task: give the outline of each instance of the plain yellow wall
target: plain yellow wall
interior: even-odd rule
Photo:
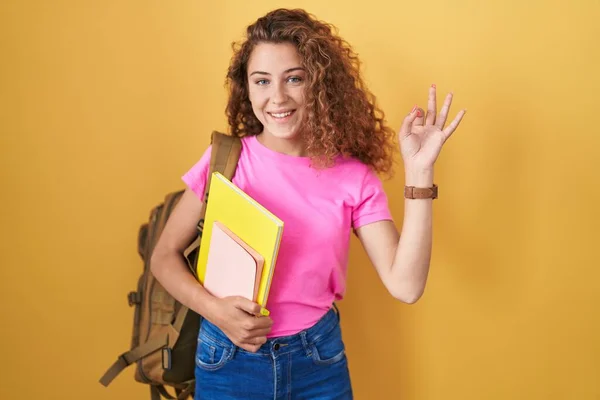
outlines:
[[[434,249],[429,283],[423,299],[412,307],[394,301],[385,291],[356,240],[352,245],[348,295],[340,305],[356,399],[474,400],[479,399],[600,399],[600,277],[598,257],[600,182],[598,106],[600,59],[598,1],[458,1],[400,2],[378,0],[353,4],[346,1],[229,1],[223,4],[206,1],[37,1],[11,0],[0,3],[0,113],[2,192],[0,253],[2,321],[1,399],[148,399],[147,387],[133,382],[133,369],[126,370],[107,390],[97,383],[99,376],[130,343],[132,311],[126,304],[126,293],[134,288],[142,264],[136,252],[137,229],[166,192],[183,187],[179,177],[201,156],[212,129],[225,129],[223,84],[232,41],[242,36],[245,26],[272,8],[281,6],[302,7],[337,26],[363,59],[365,77],[395,128],[414,103],[425,104],[428,85],[436,82],[441,95],[455,90],[455,111],[464,106],[469,111],[457,134],[446,144],[435,170],[441,198],[435,202]],[[386,186],[395,218],[402,224],[402,168]]]

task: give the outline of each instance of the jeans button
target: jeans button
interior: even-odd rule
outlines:
[[[280,345],[279,343],[275,343],[273,348],[274,348],[275,351],[278,351],[280,349]]]

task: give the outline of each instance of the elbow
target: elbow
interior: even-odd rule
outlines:
[[[421,289],[414,289],[400,288],[402,289],[390,290],[390,293],[395,299],[407,304],[415,304],[422,296],[425,290]]]
[[[403,297],[405,298],[397,299],[407,304],[411,305],[417,303],[418,300],[422,297],[422,293],[410,296]]]

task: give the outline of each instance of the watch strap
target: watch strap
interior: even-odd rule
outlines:
[[[405,186],[404,193],[405,198],[412,199],[427,199],[429,198],[434,199],[438,198],[438,187],[435,183],[432,187],[427,188],[423,188],[412,186]]]

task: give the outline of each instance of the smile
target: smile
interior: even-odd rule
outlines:
[[[279,120],[283,120],[291,116],[297,110],[290,110],[290,111],[279,113],[274,113],[268,112],[269,115],[275,119]]]

